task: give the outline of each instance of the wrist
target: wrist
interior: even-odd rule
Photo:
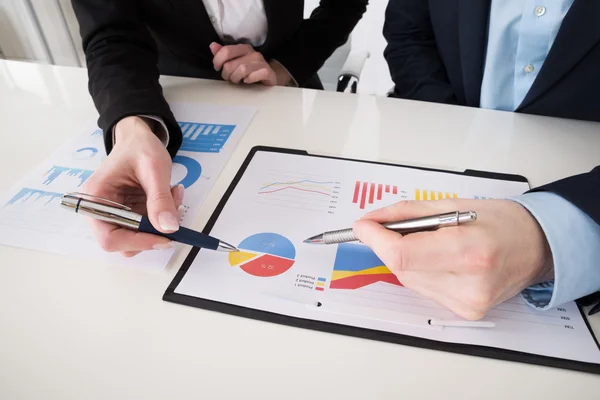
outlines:
[[[535,265],[534,272],[531,284],[536,284],[554,279],[554,265],[552,252],[544,231],[535,217],[524,207],[520,206],[526,211],[527,216],[531,219],[531,223],[534,225],[535,239],[532,247],[533,247],[536,254],[534,258],[537,261],[533,264]]]
[[[141,138],[145,138],[149,136],[155,136],[154,131],[154,126],[156,122],[137,116],[130,116],[122,119],[115,125],[115,145],[122,143],[139,140]]]
[[[292,80],[292,76],[280,63],[275,60],[270,60],[268,63],[271,68],[275,73],[276,77],[276,84],[279,86],[287,86]]]

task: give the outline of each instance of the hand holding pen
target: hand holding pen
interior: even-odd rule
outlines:
[[[404,201],[368,214],[354,224],[350,232],[324,234],[307,239],[308,243],[345,242],[356,238],[373,250],[404,286],[432,300],[468,320],[477,320],[486,315],[489,310],[502,302],[521,293],[531,285],[553,279],[552,256],[543,230],[526,208],[511,200],[483,200],[450,199],[433,201]],[[475,210],[477,214],[467,211],[458,213],[452,210]],[[386,223],[400,221],[394,228]]]
[[[82,191],[89,196],[67,195],[62,198],[63,206],[73,211],[89,216],[96,239],[102,248],[108,252],[121,252],[124,256],[131,257],[142,251],[170,249],[177,242],[192,244],[203,243],[208,248],[218,246],[218,239],[211,240],[199,233],[194,233],[180,227],[179,222],[183,209],[184,188],[180,185],[170,188],[172,164],[171,157],[164,145],[145,120],[137,117],[128,117],[120,121],[116,126],[115,143],[108,157],[87,181]]]

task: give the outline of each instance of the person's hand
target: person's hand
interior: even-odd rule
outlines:
[[[231,45],[223,46],[217,43],[211,43],[210,48],[213,55],[213,66],[216,71],[221,71],[222,78],[227,81],[237,84],[242,82],[247,84],[251,84],[260,82],[267,86],[286,85],[292,79],[284,68],[276,62],[267,62],[261,53],[256,51],[252,46],[245,44]]]
[[[86,193],[108,199],[131,207],[133,211],[147,216],[154,227],[162,233],[171,233],[179,230],[180,208],[185,190],[181,185],[171,188],[170,184],[172,163],[169,153],[161,142],[140,117],[126,117],[116,125],[116,142],[109,156],[87,181],[84,188]],[[173,244],[169,239],[120,227],[90,218],[95,236],[101,247],[108,252],[120,252],[127,257],[132,257],[145,250],[159,250],[171,248]]]
[[[550,249],[542,229],[530,213],[518,203],[508,200],[442,200],[438,201],[405,201],[370,213],[355,223],[353,229],[358,239],[373,249],[404,286],[442,305],[465,319],[473,320],[483,318],[491,308],[518,294],[528,286],[551,278],[553,274]],[[441,228],[436,231],[414,233],[402,236],[381,226],[382,223],[456,211],[476,211],[478,217],[476,221],[452,227]]]

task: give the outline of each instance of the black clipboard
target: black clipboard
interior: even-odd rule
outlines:
[[[301,328],[403,345],[474,356],[564,369],[591,373],[600,374],[600,364],[589,363],[502,349],[479,345],[452,343],[364,328],[288,316],[261,310],[175,293],[177,287],[192,264],[200,249],[193,247],[179,270],[163,295],[164,301],[247,318]],[[209,234],[230,197],[257,152],[272,152],[356,162],[391,166],[460,175],[526,183],[530,186],[525,176],[468,169],[462,172],[381,162],[311,154],[307,151],[263,146],[257,146],[252,148],[203,230],[204,234]],[[581,306],[577,304],[578,308],[600,352],[600,344],[594,334]]]

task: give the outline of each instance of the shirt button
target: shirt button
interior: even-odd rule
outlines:
[[[535,8],[535,12],[536,16],[540,17],[544,15],[546,11],[546,10],[545,6],[538,6]]]
[[[527,64],[529,65],[525,66],[524,70],[526,73],[530,73],[534,71],[534,66],[531,64]]]

